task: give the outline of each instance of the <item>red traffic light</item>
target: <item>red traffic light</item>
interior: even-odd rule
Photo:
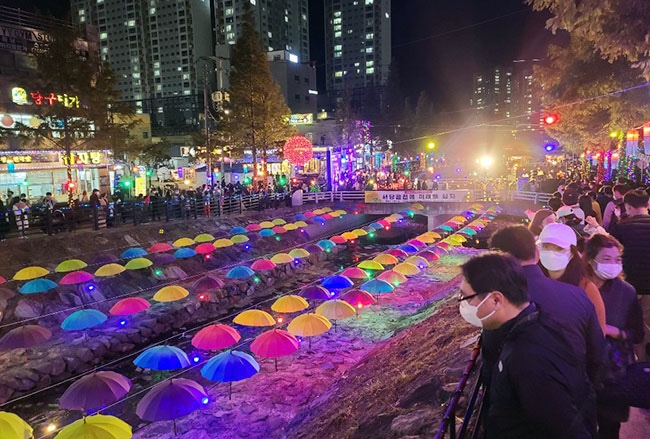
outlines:
[[[546,114],[543,119],[545,125],[552,125],[558,122],[559,118],[560,117],[556,114],[554,114],[548,113],[550,114]]]

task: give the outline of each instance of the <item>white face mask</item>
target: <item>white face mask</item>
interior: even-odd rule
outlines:
[[[477,313],[479,308],[485,303],[492,293],[490,293],[476,306],[470,305],[466,299],[460,302],[459,308],[460,314],[464,320],[474,326],[482,328],[483,326],[483,321],[489,318],[495,313],[496,309],[495,309],[483,317],[478,317]]]
[[[566,254],[564,252],[551,250],[540,250],[540,260],[542,264],[547,270],[552,271],[557,271],[565,269],[570,261],[570,257]]]
[[[601,279],[606,280],[610,280],[615,278],[619,276],[622,271],[622,264],[614,263],[609,263],[607,264],[594,261],[594,273]]]

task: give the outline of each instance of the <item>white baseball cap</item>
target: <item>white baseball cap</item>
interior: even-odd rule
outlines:
[[[572,228],[564,224],[558,223],[551,223],[543,228],[539,236],[538,243],[540,244],[549,243],[554,244],[564,249],[567,249],[578,244],[576,234]]]

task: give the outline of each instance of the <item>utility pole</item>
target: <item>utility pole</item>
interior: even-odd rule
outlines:
[[[208,70],[207,63],[204,67],[204,118],[205,140],[205,146],[207,155],[206,168],[206,179],[211,188],[214,184],[213,180],[212,157],[212,153],[210,145],[209,128],[209,102],[208,79]]]

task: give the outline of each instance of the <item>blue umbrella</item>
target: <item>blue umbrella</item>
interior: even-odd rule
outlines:
[[[230,383],[229,390],[229,400],[231,396],[232,382],[247,379],[259,372],[260,366],[256,360],[251,355],[235,350],[230,350],[221,353],[209,360],[201,369],[201,375],[208,380],[218,382],[226,382]]]
[[[317,242],[317,245],[321,247],[326,250],[330,250],[331,248],[335,247],[336,244],[330,240],[321,240]]]
[[[133,362],[135,365],[144,369],[159,370],[171,370],[180,369],[190,366],[190,361],[185,352],[179,348],[172,346],[162,345],[149,348],[142,352]]]
[[[180,248],[173,253],[173,256],[178,259],[182,259],[189,258],[196,256],[197,253],[192,249],[191,248],[183,247],[184,248]]]
[[[307,217],[303,214],[299,213],[293,216],[296,221],[303,221],[307,220]]]
[[[148,254],[146,250],[142,248],[138,247],[133,247],[135,248],[130,248],[121,253],[121,258],[126,259],[141,257]]]
[[[412,245],[408,244],[404,244],[397,247],[407,253],[411,254],[416,253],[418,252],[418,248]]]
[[[320,224],[323,225],[327,222],[326,221],[323,217],[319,216],[316,216],[312,218],[312,221]]]
[[[342,275],[334,275],[325,279],[322,283],[323,286],[328,289],[342,289],[351,287],[355,284],[347,277]]]
[[[462,229],[458,232],[469,236],[473,236],[477,234],[477,233],[475,230],[466,228],[467,229]]]
[[[240,279],[247,278],[254,275],[254,271],[248,267],[244,266],[238,266],[229,270],[229,271],[226,276],[228,278],[236,279]]]
[[[230,234],[232,235],[241,234],[245,234],[248,232],[244,227],[236,226],[238,227],[234,227],[230,230]]]
[[[83,309],[70,314],[61,324],[61,328],[67,331],[82,330],[88,329],[99,325],[107,320],[107,316],[99,311],[92,309]]]
[[[383,280],[377,279],[373,279],[367,282],[366,282],[358,288],[362,290],[372,294],[380,294],[389,293],[393,291],[394,287],[389,283]]]
[[[21,294],[32,294],[44,292],[52,289],[57,287],[56,283],[48,279],[35,279],[26,283],[18,289]]]
[[[264,229],[259,232],[258,232],[260,236],[264,237],[268,237],[272,236],[276,234],[272,229]]]

